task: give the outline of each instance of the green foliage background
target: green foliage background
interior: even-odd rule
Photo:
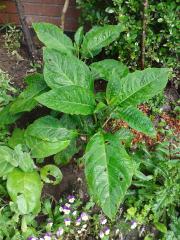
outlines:
[[[121,61],[134,68],[140,67],[141,44],[143,9],[143,1],[137,0],[114,0],[110,1],[94,0],[76,0],[81,10],[81,17],[80,21],[82,25],[102,25],[112,23],[114,24],[119,23],[126,27],[126,31],[120,36],[119,40],[113,43],[110,47],[106,48],[106,54],[118,57]],[[145,67],[152,66],[160,66],[177,67],[178,49],[178,27],[179,23],[178,16],[179,7],[178,6],[179,0],[151,0],[148,4],[147,14],[146,45]]]

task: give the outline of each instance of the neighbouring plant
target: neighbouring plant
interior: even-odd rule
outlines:
[[[76,0],[81,10],[81,24],[93,26],[94,25],[101,25],[113,23],[113,24],[118,23],[122,24],[126,26],[126,30],[121,37],[110,46],[106,48],[107,55],[119,56],[120,60],[134,69],[140,67],[141,49],[143,17],[143,6],[146,1],[134,0],[114,0],[110,1],[96,0],[88,1],[90,0]],[[160,66],[177,67],[178,57],[178,24],[179,26],[178,15],[179,9],[178,0],[161,0],[159,1],[148,1],[148,6],[146,12],[146,34],[145,47],[146,51],[145,62],[145,66]]]
[[[134,158],[127,152],[123,143],[126,136],[120,131],[112,133],[108,125],[110,119],[121,119],[127,122],[129,126],[153,138],[157,134],[150,119],[136,107],[144,102],[161,92],[166,85],[170,70],[166,68],[149,68],[142,71],[129,72],[128,67],[116,60],[108,59],[92,63],[92,58],[100,53],[102,49],[117,39],[124,28],[119,25],[106,25],[102,27],[95,27],[84,35],[82,26],[76,31],[74,44],[57,26],[46,23],[35,23],[33,26],[38,37],[45,45],[43,50],[44,68],[43,74],[34,74],[26,78],[27,88],[12,102],[0,112],[0,126],[7,125],[15,122],[25,112],[29,112],[40,104],[52,110],[52,114],[37,119],[25,129],[15,129],[7,145],[0,147],[0,162],[3,166],[0,177],[7,178],[7,189],[11,198],[17,205],[22,214],[37,214],[40,209],[40,200],[42,185],[41,180],[56,184],[60,182],[62,177],[59,169],[55,165],[45,166],[40,170],[34,162],[42,162],[45,157],[53,156],[56,164],[66,164],[76,152],[83,153],[81,160],[84,165],[84,169],[89,192],[94,201],[103,209],[103,213],[113,220],[132,182],[132,178],[138,167]],[[104,92],[95,90],[94,83],[102,78],[107,86]],[[53,182],[49,175],[53,176]]]

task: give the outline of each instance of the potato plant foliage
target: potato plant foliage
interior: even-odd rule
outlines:
[[[9,146],[0,146],[0,176],[7,177],[7,188],[10,196],[21,208],[22,213],[37,212],[40,206],[41,180],[45,180],[49,183],[48,174],[52,174],[56,178],[55,183],[60,183],[62,176],[55,165],[46,166],[39,173],[32,159],[42,159],[53,155],[56,164],[66,164],[71,157],[81,149],[85,149],[83,159],[87,184],[90,195],[102,209],[109,218],[113,219],[131,183],[135,168],[134,160],[128,154],[122,143],[123,137],[117,132],[113,134],[105,130],[106,123],[111,119],[122,119],[131,127],[151,137],[156,136],[156,132],[149,118],[140,111],[137,106],[162,91],[167,84],[169,69],[163,68],[149,68],[142,71],[129,72],[128,67],[118,61],[111,59],[107,59],[93,63],[92,58],[100,53],[102,49],[117,39],[124,28],[119,25],[108,25],[101,27],[95,27],[84,35],[82,27],[77,30],[74,43],[61,29],[54,25],[46,23],[35,23],[33,26],[38,37],[45,46],[43,50],[44,66],[43,74],[34,74],[26,78],[27,88],[11,103],[0,112],[0,126],[13,123],[25,112],[29,112],[38,105],[42,105],[52,110],[53,114],[38,118],[25,129],[15,129],[9,142]],[[96,92],[93,83],[98,79],[102,79],[107,82],[106,92]],[[84,140],[77,143],[78,139]],[[82,146],[78,143],[82,142]]]

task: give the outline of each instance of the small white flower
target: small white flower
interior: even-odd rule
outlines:
[[[81,219],[84,221],[88,221],[89,219],[89,217],[87,213],[83,212],[81,215]]]
[[[63,212],[63,208],[61,206],[59,209],[60,212]]]
[[[102,239],[104,237],[104,233],[102,231],[99,233],[99,237]]]
[[[104,231],[105,235],[109,235],[110,231],[110,230],[107,226]]]
[[[87,228],[87,224],[85,224],[81,227],[84,229]]]
[[[100,223],[103,225],[105,225],[107,223],[107,219],[106,218],[102,218],[104,219],[101,219]]]
[[[78,218],[75,223],[76,226],[79,226],[81,223],[81,218]]]
[[[63,228],[59,228],[57,232],[56,233],[57,237],[59,237],[63,235],[64,231],[64,229]]]
[[[69,219],[64,219],[65,224],[66,226],[70,226],[71,222],[71,220]]]
[[[70,215],[71,209],[67,206],[65,205],[63,208],[63,210],[64,214],[68,215],[69,213]]]
[[[77,233],[80,234],[83,232],[80,230],[78,230]]]
[[[75,199],[75,196],[71,195],[70,196],[69,194],[68,199],[70,203],[74,203]]]
[[[45,235],[44,238],[44,240],[51,240],[52,239],[51,236],[47,235]]]
[[[137,222],[133,221],[131,225],[131,228],[132,230],[136,228],[137,226]]]
[[[75,211],[71,214],[74,216],[78,215],[77,214],[77,211]]]
[[[71,205],[68,203],[66,203],[65,206],[69,208],[70,208]]]
[[[115,232],[116,235],[118,235],[120,231],[118,228]]]
[[[49,222],[48,224],[47,222],[47,227],[50,228],[53,226],[53,222]]]

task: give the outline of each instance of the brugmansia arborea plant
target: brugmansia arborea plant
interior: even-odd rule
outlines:
[[[17,144],[25,143],[30,151],[32,158],[41,159],[53,155],[56,164],[61,164],[68,161],[79,149],[83,149],[86,143],[85,152],[82,158],[84,162],[85,174],[89,192],[92,197],[108,217],[113,219],[131,183],[135,168],[134,160],[130,157],[122,143],[123,137],[120,132],[112,133],[107,130],[106,125],[110,119],[122,119],[131,127],[151,137],[156,137],[156,132],[150,119],[136,107],[162,91],[167,84],[169,69],[163,68],[149,68],[142,71],[129,72],[128,67],[116,60],[108,59],[93,63],[92,58],[101,52],[102,48],[116,40],[124,29],[118,25],[108,25],[101,27],[95,27],[84,35],[82,27],[77,30],[74,43],[59,27],[46,23],[35,23],[33,27],[40,41],[45,45],[43,49],[44,69],[43,74],[34,74],[26,78],[27,87],[17,99],[0,112],[1,125],[10,124],[20,117],[23,112],[29,112],[39,104],[53,110],[53,114],[38,118],[24,130],[17,128],[10,139],[9,150],[15,148],[17,153]],[[24,203],[26,209],[30,205],[29,212],[34,211],[38,206],[41,189],[40,177],[36,170],[24,172],[16,159],[14,166],[11,160],[3,159],[10,168],[7,172],[7,188],[12,199],[20,204]],[[48,181],[47,175],[50,173],[60,181],[59,172],[55,166],[51,165],[40,171],[41,179]],[[95,91],[94,82],[99,79],[103,80],[107,83],[106,92]],[[18,178],[23,180],[29,185],[24,189],[17,189],[21,182],[13,181]],[[76,139],[80,139],[77,148]],[[87,65],[88,61],[92,64]]]

